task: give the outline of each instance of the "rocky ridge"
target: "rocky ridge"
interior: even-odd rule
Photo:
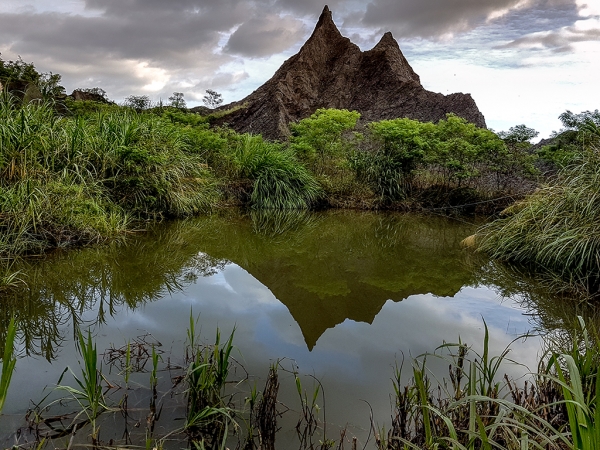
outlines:
[[[221,107],[220,110],[237,109],[220,120],[239,132],[260,133],[269,139],[281,139],[289,135],[289,124],[309,116],[320,108],[335,108],[355,110],[361,113],[363,121],[368,122],[403,117],[425,121],[437,122],[451,112],[481,127],[486,127],[485,120],[470,94],[457,93],[448,95],[427,91],[401,51],[398,44],[390,32],[385,33],[377,45],[372,49],[364,52],[347,38],[341,35],[333,21],[331,12],[326,5],[312,34],[297,54],[288,59],[268,81],[244,99]]]

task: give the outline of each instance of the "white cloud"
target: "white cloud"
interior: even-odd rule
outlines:
[[[576,3],[580,9],[581,16],[587,16],[600,15],[600,2],[597,0],[576,0]]]
[[[564,55],[556,55],[551,60],[548,55],[532,56],[525,60],[526,65],[518,68],[482,66],[468,60],[432,60],[416,61],[412,66],[420,75],[424,86],[428,89],[446,94],[453,92],[470,92],[486,119],[487,125],[496,130],[505,130],[514,125],[523,123],[540,131],[540,137],[546,137],[553,131],[562,127],[557,116],[567,109],[578,111],[597,108],[600,103],[600,90],[591,88],[597,84],[597,75],[600,71],[600,49],[597,43],[586,42],[576,44],[576,54]],[[582,59],[581,55],[589,56]]]

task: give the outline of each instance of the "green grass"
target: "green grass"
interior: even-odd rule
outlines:
[[[201,133],[188,127],[177,125],[151,114],[140,114],[125,108],[108,107],[72,117],[63,117],[57,114],[50,103],[31,103],[22,105],[12,96],[5,94],[0,98],[0,255],[7,256],[40,252],[52,247],[98,242],[115,236],[136,226],[136,222],[150,218],[181,217],[209,211],[218,202],[219,194],[211,173],[207,166]]]
[[[307,209],[317,202],[321,194],[321,188],[311,173],[297,160],[292,151],[275,144],[264,141],[260,136],[245,135],[241,139],[233,152],[232,159],[240,177],[252,180],[252,191],[250,197],[251,207],[257,209]]]
[[[97,444],[99,437],[98,419],[101,414],[109,409],[105,400],[102,383],[103,378],[101,365],[98,365],[98,356],[96,346],[89,331],[86,339],[80,330],[78,333],[78,342],[81,359],[79,363],[81,367],[81,375],[79,378],[71,369],[66,368],[57,383],[56,389],[66,391],[78,406],[78,410],[72,419],[72,423],[68,428],[74,433],[77,429],[89,424],[91,427],[91,434],[93,445]],[[77,386],[77,388],[67,384],[61,384],[66,371],[70,371]],[[46,407],[48,408],[55,404],[63,404],[63,399],[58,399]],[[78,421],[81,415],[86,418],[82,421]]]
[[[198,339],[195,330],[195,321],[190,313],[190,325],[187,332],[188,336],[188,365],[185,380],[187,388],[187,409],[185,430],[196,445],[203,446],[207,445],[211,448],[224,448],[230,427],[238,427],[233,419],[234,411],[229,405],[225,395],[225,388],[231,365],[231,353],[233,349],[234,328],[226,342],[221,343],[221,332],[217,328],[215,344],[201,349],[197,343]]]

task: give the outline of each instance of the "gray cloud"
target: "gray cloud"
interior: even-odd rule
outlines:
[[[435,39],[445,35],[470,31],[484,25],[488,25],[507,16],[517,19],[533,11],[537,14],[534,18],[534,23],[539,24],[545,21],[545,26],[551,26],[553,22],[565,17],[565,10],[576,12],[575,0],[529,0],[524,2],[520,0],[446,0],[442,2],[435,0],[405,1],[388,0],[372,0],[368,5],[361,22],[364,26],[375,27],[393,31],[396,36],[403,38],[418,38]],[[525,23],[519,24],[518,20],[507,24],[506,32],[510,33],[516,30],[510,26],[526,27]],[[569,24],[573,23],[573,15],[568,15]]]
[[[232,57],[218,52],[220,39],[243,21],[252,10],[246,1],[228,0],[217,2],[183,1],[163,2],[127,0],[119,2],[91,0],[86,5],[89,16],[64,13],[37,12],[29,7],[18,13],[0,13],[0,46],[5,58],[9,55],[22,55],[26,61],[33,61],[40,70],[61,73],[68,89],[92,84],[102,86],[111,96],[120,97],[146,90],[164,94],[156,89],[163,84],[166,90],[201,84],[207,87],[215,85],[212,81],[223,65],[231,61]]]
[[[230,37],[224,49],[225,53],[231,53],[251,57],[263,57],[282,52],[302,39],[306,31],[302,21],[295,19],[290,16],[267,15],[253,18],[243,23]]]
[[[574,26],[570,26],[557,30],[546,32],[539,32],[524,36],[502,45],[497,46],[496,48],[506,49],[510,48],[533,49],[548,49],[558,53],[567,52],[573,49],[573,44],[578,42],[595,41],[600,41],[600,28],[596,28],[582,29]]]
[[[484,22],[489,15],[495,11],[515,7],[520,0],[446,0],[442,2],[435,0],[406,1],[388,0],[373,0],[368,6],[362,22],[368,26],[390,27],[399,37],[422,37],[426,38],[437,37],[447,33],[461,32],[474,28]]]

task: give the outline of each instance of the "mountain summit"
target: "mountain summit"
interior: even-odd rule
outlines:
[[[385,33],[377,45],[372,49],[364,52],[340,33],[333,20],[331,11],[326,5],[312,34],[297,54],[285,61],[272,78],[244,99],[220,108],[225,109],[237,106],[239,109],[223,118],[234,130],[241,132],[261,133],[265,138],[278,139],[289,135],[288,124],[309,116],[320,108],[336,108],[359,111],[366,122],[403,117],[425,121],[437,122],[451,112],[481,127],[486,127],[485,120],[470,94],[455,93],[447,96],[425,90],[416,74],[402,53],[398,44],[390,32]]]

